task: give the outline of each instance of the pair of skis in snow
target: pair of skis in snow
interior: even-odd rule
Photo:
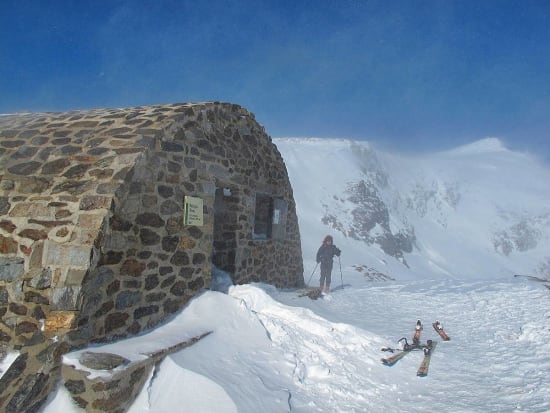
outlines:
[[[423,349],[424,353],[424,357],[417,371],[417,375],[422,377],[427,376],[432,353],[437,345],[437,341],[427,340],[427,346]],[[439,335],[443,341],[449,341],[450,338],[439,321],[436,320],[432,325],[435,330]],[[417,321],[420,322],[420,320]]]
[[[405,337],[401,338],[398,342],[403,342],[402,346],[403,348],[397,353],[389,357],[381,359],[384,365],[392,366],[410,352],[416,350],[422,350],[424,354],[423,359],[417,371],[417,376],[423,377],[427,376],[432,354],[438,342],[429,339],[426,344],[420,344],[420,338],[423,328],[421,321],[418,319],[412,341],[412,345],[408,343]],[[437,321],[431,324],[436,331],[444,341],[448,341],[450,338],[445,331],[439,321]],[[383,348],[382,351],[395,351],[395,349],[387,348]]]

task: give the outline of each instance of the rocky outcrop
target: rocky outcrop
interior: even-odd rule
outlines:
[[[550,215],[546,214],[537,216],[527,217],[505,216],[506,220],[513,223],[503,229],[498,231],[493,234],[493,245],[495,250],[503,255],[508,256],[514,252],[523,252],[535,249],[544,235],[541,229],[547,226],[550,222]]]
[[[372,182],[364,180],[348,183],[348,187],[345,193],[347,203],[352,206],[349,212],[350,221],[346,224],[339,221],[336,215],[327,212],[322,219],[323,223],[351,238],[362,241],[369,245],[378,245],[387,254],[407,265],[404,254],[412,252],[415,240],[414,227],[405,227],[394,233],[390,226],[390,214],[387,206],[382,199],[376,185]]]

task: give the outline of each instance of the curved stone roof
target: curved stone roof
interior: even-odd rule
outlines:
[[[24,196],[40,195],[41,199],[34,199],[33,205],[24,204],[12,216],[33,214],[36,218],[53,219],[51,212],[46,212],[43,207],[45,201],[71,202],[78,196],[79,209],[97,209],[109,207],[109,200],[138,155],[146,148],[154,149],[158,144],[162,150],[175,151],[182,148],[177,135],[171,140],[164,135],[173,124],[206,108],[219,108],[237,111],[241,116],[255,118],[251,113],[236,105],[216,103],[212,104],[178,104],[118,109],[103,109],[57,113],[40,113],[0,116],[0,159],[1,189]],[[5,196],[0,199],[0,212],[9,208],[8,200]],[[43,232],[27,230],[27,235],[31,237],[44,237]],[[179,132],[189,135],[192,131]]]

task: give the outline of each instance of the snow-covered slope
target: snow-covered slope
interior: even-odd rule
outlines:
[[[165,327],[123,342],[94,347],[93,351],[127,354],[137,353],[179,332],[184,337],[199,326],[214,332],[198,343],[166,358],[151,376],[129,413],[164,412],[225,413],[290,412],[294,413],[389,412],[550,412],[550,382],[546,379],[550,367],[549,292],[542,284],[516,279],[500,282],[454,280],[365,283],[360,274],[344,272],[345,288],[317,301],[265,285],[248,285],[231,287],[228,295],[216,292],[208,292],[191,301],[188,307]],[[382,347],[398,347],[398,338],[412,336],[417,319],[423,320],[425,326],[420,340],[439,338],[430,325],[437,317],[451,337],[449,342],[439,342],[433,355],[427,377],[417,377],[416,372],[422,359],[421,351],[412,352],[392,367],[384,366],[379,360],[390,355]],[[60,388],[43,413],[84,412],[71,402],[66,389]],[[72,365],[78,357],[77,352],[64,356]]]
[[[310,265],[323,236],[327,233],[334,235],[336,244],[343,249],[342,265],[371,269],[370,273],[382,273],[397,279],[436,277],[470,278],[505,277],[515,274],[548,274],[550,270],[550,169],[528,155],[507,150],[499,139],[489,138],[449,151],[423,155],[400,155],[377,151],[367,143],[341,139],[282,138],[274,140],[285,161],[296,198],[305,261]]]

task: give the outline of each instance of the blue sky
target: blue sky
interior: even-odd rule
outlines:
[[[250,109],[272,137],[293,136],[340,137],[369,140],[390,149],[410,151],[446,149],[489,136],[501,138],[509,148],[537,153],[550,161],[550,2],[546,0],[404,1],[331,0],[149,1],[111,0],[79,1],[2,0],[0,19],[0,114],[21,111],[50,111],[104,107],[121,107],[174,102],[229,101]]]

